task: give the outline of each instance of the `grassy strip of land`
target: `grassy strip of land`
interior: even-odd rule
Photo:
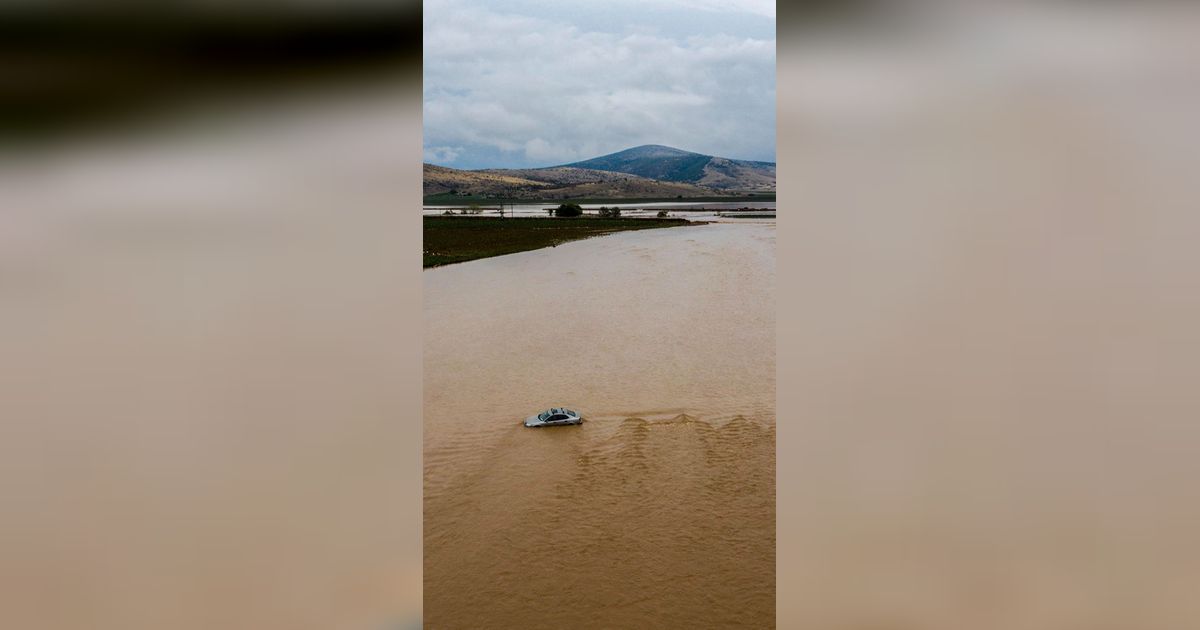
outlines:
[[[513,218],[462,216],[425,216],[423,220],[423,264],[425,268],[543,248],[565,242],[622,231],[693,225],[698,223],[676,218],[573,218],[529,217]]]

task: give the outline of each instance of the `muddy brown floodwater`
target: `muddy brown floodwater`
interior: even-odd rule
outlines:
[[[738,224],[713,224],[615,234],[534,251],[428,270],[424,273],[424,615],[426,628],[773,628],[775,613],[775,418],[774,221]],[[523,417],[558,404],[578,409],[586,419],[582,426],[533,429],[521,427]]]

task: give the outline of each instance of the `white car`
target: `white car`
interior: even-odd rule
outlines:
[[[583,420],[581,416],[576,412],[572,410],[564,408],[551,408],[536,415],[528,417],[524,421],[524,427],[540,427],[551,426],[572,425],[581,424]]]

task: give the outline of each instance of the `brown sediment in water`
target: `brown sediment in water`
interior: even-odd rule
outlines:
[[[714,224],[701,227],[633,232],[425,272],[425,622],[432,628],[503,628],[774,627],[775,604],[774,225]],[[532,431],[521,426],[523,416],[560,402],[583,413],[585,424]]]
[[[490,466],[506,473],[469,476],[427,501],[426,558],[426,619],[431,627],[622,627],[769,627],[774,613],[774,426],[738,418],[721,423],[696,420],[657,422],[627,418],[542,439],[549,430],[532,437],[522,430],[487,456]]]

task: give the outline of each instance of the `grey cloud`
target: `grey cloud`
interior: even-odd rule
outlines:
[[[738,32],[666,35],[653,24],[632,24],[625,32],[591,31],[586,24],[498,11],[473,2],[429,2],[425,10],[425,158],[450,155],[437,148],[455,147],[454,166],[466,168],[497,166],[541,166],[567,162],[646,143],[666,144],[694,151],[740,158],[774,160],[775,41]]]

